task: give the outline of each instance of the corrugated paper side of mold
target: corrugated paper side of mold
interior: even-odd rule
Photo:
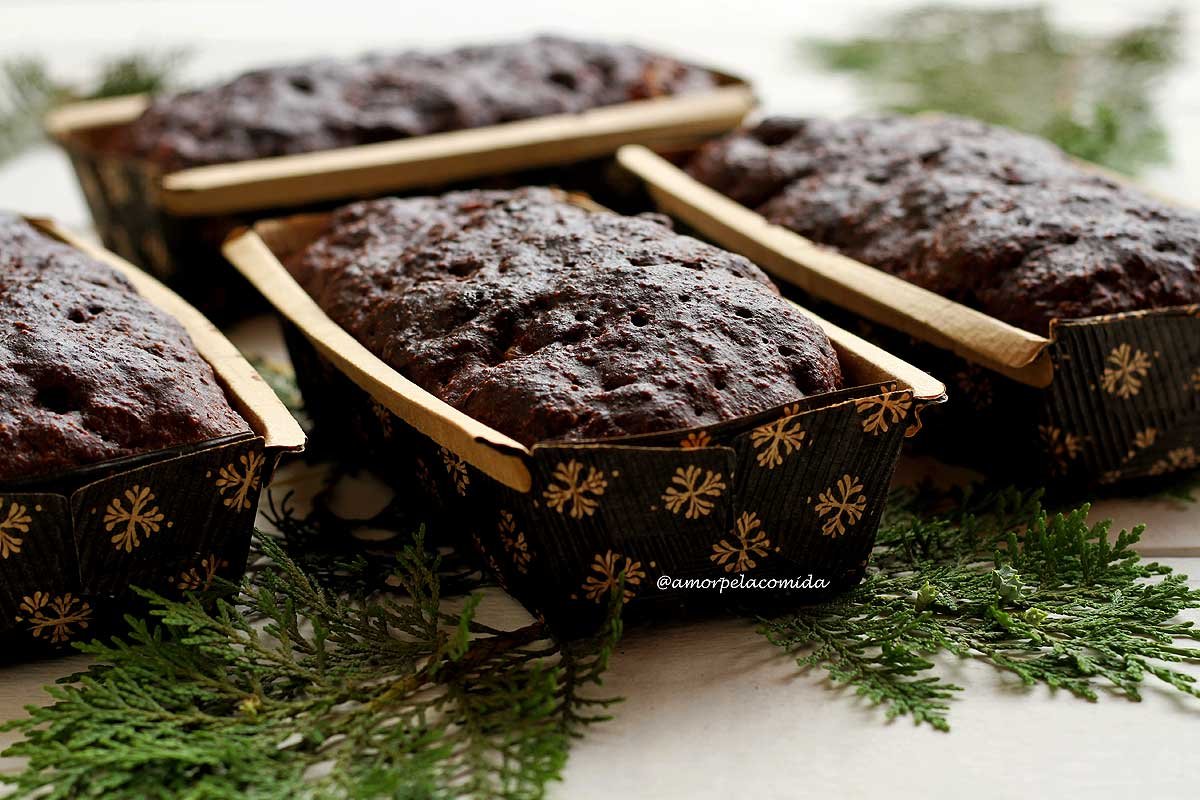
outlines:
[[[940,408],[913,448],[959,463],[1071,487],[1157,477],[1200,467],[1200,317],[1195,308],[1165,309],[1056,323],[1045,352],[1053,369],[1053,381],[1045,388],[1033,387],[905,334],[879,327],[838,309],[820,306],[821,312],[945,380],[953,401]]]
[[[660,577],[716,578],[744,573],[755,576],[812,577],[828,583],[825,591],[801,590],[811,601],[857,583],[863,574],[903,438],[916,415],[911,391],[874,384],[810,399],[817,401],[778,408],[744,420],[657,437],[608,442],[535,445],[530,451],[531,490],[523,493],[492,479],[454,452],[420,434],[322,358],[294,328],[287,336],[301,388],[321,435],[347,444],[370,461],[401,495],[433,503],[438,520],[454,533],[468,535],[505,588],[558,630],[576,634],[598,624],[619,574],[624,573],[624,592],[632,611],[717,602],[716,592],[658,589]]]
[[[0,641],[5,645],[3,659],[69,650],[69,643],[121,629],[123,614],[141,611],[144,603],[130,590],[135,586],[169,594],[205,588],[218,576],[236,580],[244,568],[261,490],[267,485],[282,452],[302,449],[305,436],[282,404],[234,348],[204,317],[152,278],[100,248],[71,235],[46,220],[29,219],[34,226],[104,262],[128,278],[142,296],[176,318],[188,332],[198,352],[213,366],[232,403],[254,432],[85,466],[54,475],[0,485]]]
[[[457,182],[557,167],[555,182],[577,184],[580,179],[601,180],[602,171],[587,162],[609,156],[624,143],[643,142],[674,146],[697,142],[734,128],[755,104],[753,93],[743,80],[716,72],[723,85],[711,91],[625,103],[569,115],[561,115],[341,149],[194,168],[165,174],[154,164],[115,153],[111,143],[118,131],[138,117],[149,101],[141,95],[74,104],[51,113],[45,125],[57,143],[68,153],[104,245],[159,277],[217,320],[233,319],[263,308],[261,301],[220,256],[220,244],[230,231],[253,220],[301,210],[321,210],[355,198],[453,185]],[[553,180],[544,174],[539,183]]]
[[[134,586],[171,594],[209,586],[217,574],[234,580],[243,572],[259,494],[273,467],[261,436],[247,436],[193,448],[159,452],[131,459],[100,477],[65,475],[33,484],[0,487],[0,634],[19,654],[64,646],[71,641],[103,634],[120,616],[138,604],[129,589]]]
[[[256,232],[246,232],[226,245],[228,255],[289,320],[285,332],[307,406],[324,438],[345,442],[365,456],[401,495],[434,504],[437,519],[451,531],[471,541],[508,591],[557,630],[569,636],[590,631],[602,619],[610,593],[621,579],[628,612],[636,616],[666,608],[710,606],[731,600],[713,588],[688,590],[672,585],[671,578],[698,580],[736,577],[813,579],[790,594],[794,601],[814,600],[857,583],[864,572],[903,438],[918,429],[921,408],[944,397],[941,385],[860,340],[826,325],[852,388],[810,398],[722,424],[662,434],[592,442],[540,443],[526,449],[483,427],[469,437],[439,401],[403,379],[334,324],[299,287],[278,261],[322,228],[319,217],[256,225],[278,248],[273,251]],[[761,602],[787,593],[778,590],[737,594],[734,601]]]
[[[1098,478],[1104,484],[1200,467],[1200,307],[1193,307],[1129,313],[1056,323],[1051,333],[1050,356],[1054,364],[1055,378],[1045,393],[1042,419],[1038,421],[1038,438],[1049,468],[1070,479]]]
[[[1194,307],[1162,309],[1056,322],[1047,338],[1024,331],[816,245],[699,183],[668,161],[643,147],[623,148],[618,157],[624,167],[643,181],[657,205],[717,244],[749,256],[809,303],[815,297],[822,313],[946,381],[953,399],[933,420],[918,447],[941,458],[1023,478],[1069,485],[1113,483],[1200,467],[1200,317]]]

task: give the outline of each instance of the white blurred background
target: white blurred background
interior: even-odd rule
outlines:
[[[745,75],[755,83],[768,112],[841,115],[865,109],[868,100],[852,77],[826,71],[805,57],[800,42],[811,37],[843,38],[870,31],[872,23],[914,3],[889,0],[751,0],[740,2],[688,2],[684,0],[390,0],[383,2],[355,0],[0,0],[0,59],[31,55],[45,61],[57,79],[85,80],[102,60],[133,51],[162,51],[183,47],[189,54],[179,77],[187,85],[229,76],[246,67],[315,56],[354,54],[365,50],[428,47],[520,37],[541,31],[634,41]],[[1168,139],[1171,161],[1146,170],[1141,179],[1157,189],[1200,204],[1200,6],[1186,2],[1064,0],[1046,3],[1052,21],[1074,32],[1103,34],[1153,19],[1173,7],[1197,12],[1184,17],[1180,48],[1181,63],[1156,87],[1155,98]],[[87,224],[87,212],[64,157],[42,144],[0,164],[0,208],[52,215],[78,227]],[[977,7],[1012,7],[1015,3],[949,3]]]
[[[763,647],[746,625],[733,620],[627,639],[606,680],[605,693],[626,698],[612,721],[574,747],[563,784],[551,786],[552,796],[566,798],[743,796],[756,797],[1001,796],[1196,797],[1196,770],[1187,768],[1186,726],[1195,742],[1196,712],[1163,693],[1148,692],[1142,705],[1107,698],[1095,706],[1040,691],[1021,700],[1013,681],[976,664],[951,666],[953,682],[981,687],[965,701],[950,737],[914,729],[910,724],[880,725],[874,711],[829,691],[819,675],[799,675],[790,659]],[[545,31],[633,41],[742,74],[753,81],[769,112],[840,115],[868,109],[872,99],[852,75],[830,72],[803,56],[803,39],[856,37],[910,2],[891,0],[726,0],[717,3],[652,0],[390,0],[370,3],[363,0],[0,0],[0,62],[27,56],[41,59],[58,80],[86,82],[104,59],[137,51],[189,50],[179,82],[190,85],[227,77],[247,67],[308,57],[508,39]],[[1075,33],[1104,35],[1159,18],[1173,6],[1186,12],[1179,42],[1180,61],[1155,87],[1153,101],[1166,133],[1170,161],[1148,168],[1140,178],[1157,189],[1200,204],[1200,3],[1123,0],[1066,0],[1047,3],[1051,22]],[[73,226],[86,227],[89,217],[66,159],[48,144],[36,144],[0,164],[0,208],[56,217]],[[1153,499],[1100,503],[1092,518],[1117,517],[1118,526],[1150,521],[1146,552],[1165,557],[1195,552],[1196,510]],[[31,701],[50,677],[38,673],[16,676],[19,697]],[[1004,1],[956,5],[1013,7]],[[1194,573],[1186,559],[1172,565]]]

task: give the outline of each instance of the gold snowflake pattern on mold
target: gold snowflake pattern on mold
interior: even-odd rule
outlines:
[[[214,553],[202,559],[198,565],[190,567],[175,578],[175,584],[178,589],[187,591],[206,590],[210,588],[219,570],[224,567],[228,566],[228,562],[218,558]]]
[[[1152,446],[1156,441],[1158,430],[1153,427],[1148,427],[1143,430],[1136,433],[1133,440],[1134,447],[1138,449],[1145,449]]]
[[[822,533],[827,536],[836,537],[843,535],[860,520],[866,508],[867,499],[863,492],[864,486],[857,477],[845,473],[834,486],[818,494],[815,510],[823,520]]]
[[[622,603],[627,602],[634,597],[641,582],[646,577],[641,562],[610,550],[603,555],[596,554],[590,570],[595,574],[589,574],[583,582],[582,587],[586,597],[596,603],[605,603],[624,574],[624,586],[622,594]]]
[[[751,431],[751,442],[756,451],[756,461],[762,468],[773,469],[782,464],[786,457],[801,449],[808,435],[802,428],[800,420],[795,416],[799,408],[794,406],[784,410],[784,416],[777,420],[757,427]]]
[[[239,511],[251,508],[251,496],[258,490],[261,479],[261,470],[265,460],[262,454],[255,452],[241,454],[237,463],[230,463],[219,470],[215,485],[222,496],[224,505]]]
[[[447,448],[441,446],[440,454],[447,472],[458,494],[466,496],[470,481],[470,475],[465,460],[458,456]]]
[[[76,633],[88,627],[92,614],[91,605],[69,592],[59,596],[39,591],[22,598],[19,608],[23,615],[16,617],[18,621],[27,623],[34,638],[46,638],[51,644],[60,644],[66,642]]]
[[[890,425],[898,424],[906,418],[912,406],[912,397],[907,391],[897,391],[896,383],[884,388],[884,394],[859,399],[855,401],[855,409],[862,417],[862,428],[864,432],[876,435],[887,432]]]
[[[1153,362],[1149,354],[1132,347],[1127,342],[1113,349],[1106,360],[1106,366],[1101,377],[1101,385],[1107,393],[1123,399],[1129,399],[1139,394],[1143,387],[1143,382]]]
[[[967,363],[962,370],[955,373],[953,377],[958,390],[955,397],[962,398],[977,411],[991,407],[995,399],[995,388],[991,373],[978,365]]]
[[[723,480],[723,475],[709,470],[703,470],[693,464],[685,468],[677,468],[670,484],[662,495],[662,501],[672,513],[678,514],[682,511],[686,519],[694,519],[710,514],[715,504],[715,501],[727,487]]]
[[[523,574],[527,573],[532,557],[524,532],[518,530],[517,522],[513,514],[506,510],[501,510],[497,527],[502,544],[512,560],[517,570]]]
[[[1150,475],[1161,475],[1177,471],[1193,469],[1200,466],[1200,456],[1192,445],[1173,449],[1167,452],[1165,457],[1156,461],[1150,468]]]
[[[107,532],[113,533],[111,540],[117,550],[123,550],[128,553],[140,546],[143,538],[148,538],[159,531],[165,519],[164,514],[152,503],[156,498],[149,487],[135,485],[124,493],[125,500],[129,505],[127,509],[120,497],[114,498],[107,506],[103,520]],[[169,528],[172,523],[165,523]]]
[[[1075,460],[1083,450],[1083,438],[1074,433],[1066,432],[1059,428],[1051,425],[1040,425],[1038,429],[1044,448],[1051,461],[1053,471],[1057,474],[1063,474],[1067,472],[1071,462]]]
[[[723,567],[726,572],[745,572],[756,567],[755,557],[763,558],[767,556],[771,543],[765,532],[761,530],[762,523],[755,512],[743,512],[736,522],[732,541],[724,539],[713,545],[710,560]]]
[[[710,446],[712,439],[709,433],[705,431],[694,431],[687,434],[680,442],[680,447],[684,449],[702,449]]]
[[[1135,458],[1138,451],[1147,449],[1153,446],[1157,439],[1158,430],[1155,427],[1151,426],[1135,433],[1130,447],[1125,456],[1124,461],[1127,462]],[[1103,477],[1101,482],[1104,482]]]
[[[588,466],[586,478],[582,476],[585,465],[572,459],[565,463],[560,462],[553,471],[550,485],[542,493],[548,507],[561,513],[565,513],[575,519],[593,515],[599,505],[599,498],[604,495],[608,485],[604,472]]]
[[[26,506],[15,501],[10,501],[5,509],[5,501],[0,498],[0,559],[7,559],[13,555],[19,554],[24,540],[20,534],[28,534],[32,519]]]

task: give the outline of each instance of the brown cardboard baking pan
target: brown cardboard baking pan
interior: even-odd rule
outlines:
[[[106,152],[106,141],[141,114],[149,100],[143,95],[72,104],[50,113],[45,122],[50,135],[69,155],[97,226],[107,247],[156,274],[215,319],[236,317],[254,308],[254,298],[220,255],[219,246],[232,228],[260,218],[297,210],[326,208],[348,200],[542,168],[562,166],[611,155],[620,145],[637,142],[666,146],[693,144],[736,127],[756,103],[749,85],[740,79],[714,71],[722,84],[711,91],[636,101],[585,111],[360,146],[187,169],[164,174],[154,164]]]
[[[505,588],[566,636],[587,630],[601,619],[613,584],[623,572],[629,614],[705,601],[705,592],[658,588],[660,579],[814,575],[837,590],[857,583],[865,568],[902,440],[918,429],[921,409],[944,398],[944,387],[929,376],[841,329],[822,323],[838,351],[849,388],[713,426],[617,439],[524,445],[458,411],[401,376],[332,321],[290,275],[281,262],[322,233],[329,216],[320,213],[262,222],[229,238],[225,254],[281,314],[306,405],[320,428],[354,444],[397,490],[434,505],[447,526],[468,535]]]
[[[629,146],[618,152],[619,163],[642,180],[657,205],[717,244],[748,256],[777,278],[838,310],[852,324],[869,326],[869,336],[947,381],[953,398],[922,438],[922,444],[941,456],[993,470],[1018,472],[1028,479],[1049,480],[1065,485],[1109,483],[1200,467],[1200,306],[1176,307],[1054,322],[1047,337],[1033,334],[819,246],[692,179],[669,160],[642,146]]]
[[[142,296],[176,318],[187,330],[198,352],[210,363],[239,414],[247,421],[253,432],[101,463],[54,475],[0,484],[0,639],[5,645],[5,658],[66,649],[69,642],[101,634],[126,611],[138,605],[129,588],[135,586],[170,592],[204,587],[216,574],[235,579],[244,567],[260,491],[267,484],[282,452],[302,450],[305,436],[284,406],[234,347],[202,315],[154,279],[101,248],[72,236],[48,221],[30,220],[37,228],[108,264],[128,278]]]

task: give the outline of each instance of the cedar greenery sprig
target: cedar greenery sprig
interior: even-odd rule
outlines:
[[[1167,159],[1167,137],[1153,100],[1155,86],[1180,60],[1179,42],[1183,16],[1176,10],[1105,36],[1084,35],[1056,27],[1045,7],[1011,8],[958,8],[935,4],[905,10],[879,19],[870,35],[839,41],[806,41],[803,48],[824,67],[856,76],[876,107],[904,112],[942,111],[961,114],[1041,135],[1076,156],[1131,173]]]
[[[199,597],[177,602],[146,593],[162,624],[155,628],[132,618],[129,641],[83,646],[99,663],[51,692],[56,702],[6,726],[27,737],[5,754],[30,757],[29,769],[15,779],[19,792],[57,797],[539,797],[560,773],[572,740],[601,718],[612,699],[592,697],[619,635],[621,586],[613,592],[609,625],[598,639],[566,645],[548,641],[539,625],[504,632],[476,622],[477,594],[455,615],[442,610],[444,564],[426,548],[423,536],[397,551],[359,552],[319,501],[307,517],[296,515],[284,500],[272,511],[287,546],[312,557],[302,569],[274,539],[259,538],[261,565],[252,571],[237,601],[205,605]],[[938,654],[974,658],[1015,674],[1026,684],[1062,688],[1091,701],[1103,690],[1137,700],[1146,676],[1191,696],[1200,696],[1193,678],[1170,665],[1200,662],[1197,630],[1176,615],[1200,604],[1200,594],[1167,567],[1141,561],[1134,550],[1141,528],[1110,537],[1108,523],[1087,524],[1088,507],[1048,516],[1038,492],[968,490],[902,492],[892,498],[865,583],[837,600],[761,623],[768,640],[793,652],[805,669],[820,668],[887,712],[947,731],[950,705],[962,688],[946,682],[936,673]],[[393,580],[386,583],[405,599],[378,599],[379,558],[394,561]],[[339,530],[345,545],[317,546],[320,531]]]
[[[17,154],[40,139],[44,114],[56,106],[74,100],[110,97],[128,94],[160,92],[172,84],[187,56],[186,50],[173,50],[165,52],[130,53],[107,60],[98,66],[95,78],[84,85],[67,84],[55,78],[44,60],[30,57],[11,58],[0,61],[0,162]]]
[[[1185,506],[1200,501],[1200,470],[1194,470],[1189,472],[1180,473],[1169,476],[1162,481],[1162,485],[1158,487],[1157,493],[1158,497],[1174,501],[1177,504]]]
[[[53,798],[527,797],[541,797],[548,782],[560,776],[571,738],[602,718],[612,699],[593,697],[587,689],[599,681],[621,630],[618,592],[604,633],[593,640],[566,645],[550,642],[539,624],[508,631],[491,628],[474,620],[480,596],[471,596],[457,615],[443,612],[436,558],[419,538],[399,554],[396,576],[408,599],[344,600],[326,590],[291,561],[275,541],[262,537],[260,546],[271,565],[255,572],[234,603],[221,597],[207,606],[199,596],[177,602],[145,591],[160,626],[130,617],[129,640],[81,645],[98,664],[50,691],[56,702],[4,727],[26,736],[6,753],[31,759],[28,768],[14,780],[18,792]]]
[[[294,371],[290,365],[273,359],[248,353],[243,354],[288,410],[306,430],[311,428],[311,421],[308,417]]]
[[[1038,492],[999,491],[980,495],[967,489],[949,498],[948,510],[929,514],[929,492],[902,493],[893,500],[873,553],[871,570],[860,587],[832,602],[763,622],[761,630],[771,642],[796,654],[801,668],[824,668],[835,683],[848,686],[871,703],[884,706],[887,719],[905,715],[941,730],[949,730],[948,710],[962,688],[941,680],[933,659],[940,654],[976,659],[1017,675],[1024,684],[1064,689],[1081,698],[1095,701],[1102,690],[1137,701],[1147,676],[1190,696],[1200,697],[1195,678],[1170,666],[1182,662],[1200,665],[1200,632],[1189,622],[1176,621],[1181,611],[1200,607],[1200,591],[1189,589],[1185,577],[1160,564],[1143,562],[1134,550],[1143,527],[1110,536],[1110,522],[1087,524],[1087,504],[1065,514],[1047,514]]]
[[[397,554],[408,545],[400,530],[421,529],[426,544],[440,553],[438,574],[443,596],[466,594],[491,583],[490,576],[481,571],[476,559],[465,558],[454,547],[425,534],[428,516],[417,512],[420,502],[398,493],[370,518],[345,519],[331,507],[331,500],[339,481],[356,479],[359,473],[341,466],[321,463],[321,488],[309,498],[309,509],[303,515],[295,509],[295,492],[268,489],[261,511],[264,518],[279,535],[290,559],[303,571],[330,591],[354,598],[365,598],[375,593],[394,591],[396,586],[395,571]],[[357,538],[356,533],[365,530],[376,534],[369,540]],[[392,534],[384,539],[378,535],[385,532]]]

